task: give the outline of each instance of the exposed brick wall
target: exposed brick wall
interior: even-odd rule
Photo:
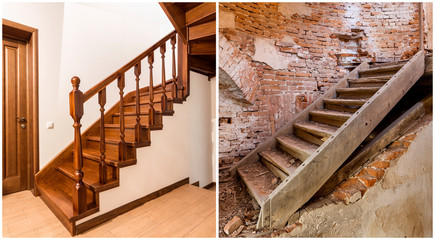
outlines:
[[[220,66],[220,70],[229,75],[243,94],[243,102],[231,96],[232,87],[220,86],[219,115],[221,119],[219,128],[220,134],[220,159],[230,163],[233,158],[243,157],[321,95],[348,72],[347,67],[363,61],[392,61],[408,59],[418,50],[418,5],[413,3],[289,3],[240,3],[220,3],[219,10],[224,17],[220,21],[234,21],[220,23]]]
[[[335,202],[343,202],[346,204],[356,201],[363,197],[366,192],[378,182],[382,180],[386,170],[393,161],[398,161],[403,154],[406,153],[410,145],[417,135],[416,130],[403,136],[395,141],[376,156],[365,166],[357,173],[354,176],[350,177],[340,184],[328,197]]]

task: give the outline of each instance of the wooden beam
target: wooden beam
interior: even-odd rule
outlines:
[[[211,36],[216,35],[216,20],[212,21],[201,24],[187,28],[189,29],[189,41],[193,40],[207,37]]]
[[[424,50],[424,41],[423,24],[423,4],[421,1],[418,6],[419,8],[419,50]]]
[[[317,197],[324,196],[329,193],[339,184],[350,176],[356,173],[356,172],[364,163],[370,159],[377,153],[397,138],[408,128],[410,123],[430,109],[432,105],[432,96],[429,96],[415,104],[415,105],[403,114],[380,133],[373,139],[362,149],[354,155],[347,163],[334,173],[314,196],[314,198]]]
[[[194,56],[190,56],[189,59],[190,69],[192,70],[208,76],[212,76],[216,74],[216,70],[215,65],[213,62],[202,59],[199,58]]]
[[[180,8],[178,7],[173,3],[164,2],[160,2],[159,4],[167,16],[177,32],[181,37],[184,43],[187,44],[187,33],[185,12]]]
[[[216,41],[194,41],[190,43],[190,55],[216,55]]]
[[[216,3],[212,2],[206,2],[186,12],[186,25],[190,25],[199,21],[204,18],[205,18],[214,14],[216,14]]]
[[[291,215],[310,199],[343,163],[366,137],[397,103],[401,98],[424,73],[424,51],[420,51],[401,69],[365,104],[337,131],[311,156],[290,176],[280,185],[273,191],[269,198],[264,204],[261,209],[263,218],[262,222],[262,226],[256,225],[260,228],[267,227],[276,228],[283,227]]]

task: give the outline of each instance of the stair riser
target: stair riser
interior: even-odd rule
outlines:
[[[97,190],[92,186],[91,187],[92,182],[89,182],[87,178],[86,177],[87,174],[95,174],[88,171],[89,167],[87,169],[86,165],[93,165],[91,169],[97,169],[99,175],[99,162],[98,162],[84,158],[83,162],[85,167],[82,169],[84,176],[83,181],[86,187],[91,190],[93,191]],[[118,179],[116,168],[115,170],[114,167],[107,165],[106,169],[107,173],[106,172],[107,179]],[[65,169],[57,168],[58,171],[73,180],[74,180],[74,172],[67,171],[63,170]]]
[[[340,127],[345,123],[347,119],[346,120],[340,119],[332,118],[328,116],[325,116],[311,115],[310,118],[311,121],[315,121],[316,122],[328,124],[334,126]]]
[[[321,145],[322,145],[324,141],[321,139],[327,139],[326,137],[322,137],[305,131],[301,129],[295,128],[294,127],[293,134],[294,134],[302,139],[306,141],[320,146]]]
[[[136,158],[136,148],[132,146],[127,145],[126,148],[126,159],[132,159]],[[113,144],[109,143],[105,143],[106,151],[111,151],[115,152],[119,157],[119,145],[114,143]],[[100,149],[100,142],[96,141],[88,140],[87,143],[86,142],[88,148],[91,148]]]
[[[136,116],[124,116],[125,125],[126,124],[135,124],[136,122]],[[140,115],[140,123],[144,125],[150,124],[149,123],[149,116],[147,115]],[[162,115],[160,114],[155,114],[154,123],[155,124],[157,125],[162,124]],[[112,116],[112,120],[114,124],[119,124],[120,117],[118,116]]]
[[[281,179],[281,181],[284,181],[288,176],[288,175],[272,164],[263,158],[261,158],[261,160],[263,163],[276,177]]]
[[[354,113],[355,112],[361,107],[357,106],[346,106],[330,104],[325,104],[325,109],[333,110],[337,111],[350,112]]]
[[[153,101],[156,102],[161,100],[163,93],[154,93],[153,97],[154,95]],[[150,98],[149,99],[149,95],[144,95],[140,96],[140,102],[143,103],[148,103]],[[166,94],[168,100],[172,100],[172,93],[168,92]],[[133,96],[132,99],[134,102],[136,98],[136,96]]]
[[[120,139],[120,129],[118,128],[105,128],[105,134],[106,138],[115,139]],[[124,132],[125,136],[125,140],[131,142],[136,142],[135,129],[130,128],[126,128]],[[150,141],[150,130],[147,128],[141,128],[140,131],[139,136],[141,137],[140,141],[142,142],[146,141]]]
[[[368,72],[360,73],[359,76],[360,78],[371,77],[376,77],[391,76],[395,74],[398,70],[393,70],[391,71],[381,71],[383,72],[378,71]]]
[[[132,106],[125,106],[124,109],[125,112],[135,112],[136,110],[136,106],[134,105]],[[147,104],[141,104],[140,107],[140,112],[148,112],[149,110],[149,105]],[[154,109],[158,111],[162,111],[161,102],[156,102],[158,103],[154,103]],[[168,102],[167,106],[167,110],[173,110],[173,106],[172,102]]]
[[[369,82],[365,83],[349,83],[349,87],[381,87],[386,83],[384,82]]]
[[[305,161],[310,155],[310,154],[299,151],[298,150],[288,146],[284,145],[280,143],[279,145],[282,150],[288,153],[294,157],[300,159],[298,160]]]
[[[337,93],[338,98],[343,99],[367,99],[374,95],[377,92],[375,91],[371,92],[347,92]]]

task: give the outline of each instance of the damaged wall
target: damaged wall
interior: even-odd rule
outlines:
[[[354,177],[348,179],[337,188],[332,194],[321,201],[310,203],[297,213],[301,214],[298,219],[292,220],[285,230],[280,230],[272,235],[282,237],[432,237],[432,168],[432,119],[431,115],[426,115],[420,123],[374,158],[374,160],[363,169]],[[373,181],[352,181],[361,177],[367,169],[372,169]]]
[[[220,17],[220,58],[220,70],[226,72],[237,86],[235,93],[243,93],[243,103],[239,103],[237,97],[231,97],[231,89],[222,86],[219,105],[220,125],[220,163],[232,163],[234,159],[243,157],[315,100],[331,86],[337,82],[348,72],[348,68],[362,61],[394,61],[408,59],[418,50],[418,5],[413,3],[220,3],[219,7]]]

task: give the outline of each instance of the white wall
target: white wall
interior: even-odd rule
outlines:
[[[71,119],[67,110],[69,105],[65,105],[65,101],[61,105],[58,101],[62,93],[66,99],[68,93],[57,91],[61,85],[60,77],[60,69],[61,57],[64,10],[64,3],[2,3],[2,18],[17,22],[38,29],[39,39],[39,118],[40,144],[40,166],[42,167],[64,147],[72,140]],[[55,130],[47,130],[44,124],[48,121],[55,121]],[[70,130],[67,135],[64,130],[67,125]],[[66,109],[59,113],[56,109]]]
[[[214,146],[218,146],[218,131],[217,118],[218,114],[217,99],[217,92],[218,88],[217,84],[216,77],[210,79],[211,85],[211,94],[210,92],[211,100],[211,109],[212,129],[213,129],[212,134],[212,145]],[[213,182],[217,183],[216,175],[217,169],[216,170],[218,155],[217,147],[213,147],[212,150],[212,162],[213,170],[212,174],[213,178]]]
[[[40,133],[40,164],[41,168],[73,140],[72,120],[69,114],[68,95],[72,88],[70,80],[72,76],[79,76],[81,80],[80,89],[84,92],[117,70],[173,30],[173,27],[160,7],[157,3],[3,3],[3,18],[39,29],[39,97],[40,121],[39,125]],[[96,97],[85,103],[85,114],[82,120],[82,132],[99,117],[99,108]],[[108,87],[106,110],[119,100],[119,96],[116,81]],[[156,52],[155,58],[154,79],[155,84],[161,82],[160,54]],[[134,89],[134,75],[130,70],[126,76],[126,93]],[[142,78],[141,86],[147,86],[149,73],[146,60],[142,65]],[[53,121],[55,125],[54,129],[47,129],[45,124],[49,121]],[[169,45],[167,47],[167,63],[171,62]],[[167,70],[172,66],[166,65]],[[171,75],[168,70],[166,76]]]

